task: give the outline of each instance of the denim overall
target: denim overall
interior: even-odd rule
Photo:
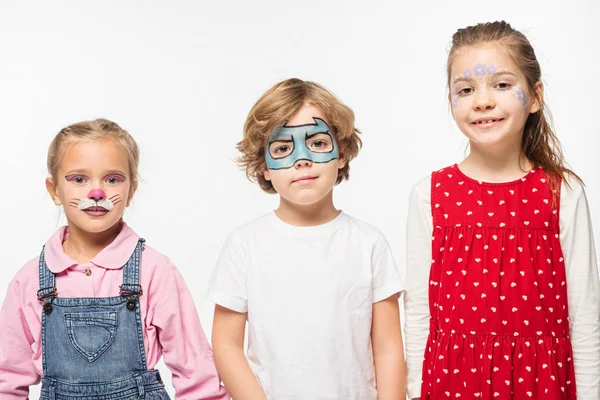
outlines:
[[[123,269],[123,283],[120,287],[120,296],[104,298],[57,298],[54,275],[47,267],[42,249],[39,264],[39,277],[40,289],[37,297],[44,302],[42,314],[42,359],[44,375],[42,379],[41,400],[124,400],[143,399],[158,400],[169,399],[158,371],[147,368],[139,301],[142,291],[140,284],[140,260],[144,239],[140,239],[133,254]]]

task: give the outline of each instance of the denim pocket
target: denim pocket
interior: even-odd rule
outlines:
[[[64,318],[69,340],[76,351],[90,363],[95,361],[113,342],[118,324],[116,312],[82,312],[78,313],[65,313]]]

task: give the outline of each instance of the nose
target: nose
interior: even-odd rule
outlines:
[[[300,159],[295,162],[294,167],[297,169],[301,167],[308,167],[312,166],[312,160],[304,159]]]
[[[98,201],[106,198],[106,195],[104,191],[100,189],[94,189],[89,192],[87,197],[95,201]]]
[[[495,102],[492,95],[489,90],[485,89],[478,91],[475,95],[475,99],[473,105],[474,110],[478,111],[489,110],[493,109],[495,106]]]

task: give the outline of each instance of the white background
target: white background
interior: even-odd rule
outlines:
[[[102,117],[114,120],[136,137],[141,149],[141,186],[125,218],[150,245],[169,256],[179,267],[192,290],[205,331],[210,336],[213,306],[203,298],[205,284],[229,230],[277,206],[277,196],[263,194],[232,162],[247,112],[263,92],[282,79],[296,77],[323,83],[354,109],[365,146],[352,165],[351,179],[335,189],[335,204],[346,212],[380,227],[388,238],[400,267],[405,271],[405,220],[410,186],[433,170],[461,160],[464,155],[466,141],[451,120],[446,99],[445,66],[447,48],[455,29],[480,22],[505,18],[529,37],[541,63],[548,101],[568,163],[585,181],[594,224],[600,231],[600,212],[598,100],[600,96],[600,3],[596,1],[562,2],[506,0],[502,1],[407,2],[395,1],[188,1],[2,2],[0,6],[0,221],[0,302],[10,279],[25,262],[35,256],[54,230],[65,222],[45,191],[47,145],[60,128],[74,122]],[[38,398],[38,388],[33,388],[31,398]],[[166,381],[170,375],[161,363]]]

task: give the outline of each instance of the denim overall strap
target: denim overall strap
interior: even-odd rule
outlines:
[[[55,276],[48,268],[45,261],[45,245],[40,253],[38,270],[39,280],[39,289],[37,293],[37,297],[39,301],[44,302],[42,316],[42,325],[41,323],[42,336],[44,339],[46,332],[46,316],[52,312],[53,307],[52,302],[57,296],[56,281]],[[43,370],[46,370],[46,359],[45,342],[43,339],[42,344],[42,364]]]
[[[55,276],[47,267],[45,260],[45,251],[43,247],[39,259],[39,289],[37,293],[38,300],[46,302],[51,300],[52,298],[56,297],[57,293]]]
[[[139,297],[143,295],[143,291],[140,282],[140,269],[141,255],[145,241],[145,239],[140,238],[132,255],[123,268],[123,282],[120,287],[120,294],[127,299],[127,307],[130,311],[134,311],[136,316],[139,352],[143,363],[147,368],[146,354],[143,339],[143,324],[141,318],[141,313],[139,303]]]
[[[134,252],[123,268],[123,282],[120,288],[120,293],[122,296],[131,297],[135,299],[139,298],[143,293],[140,283],[140,267],[141,253],[143,249],[143,245],[146,239],[140,238]]]

